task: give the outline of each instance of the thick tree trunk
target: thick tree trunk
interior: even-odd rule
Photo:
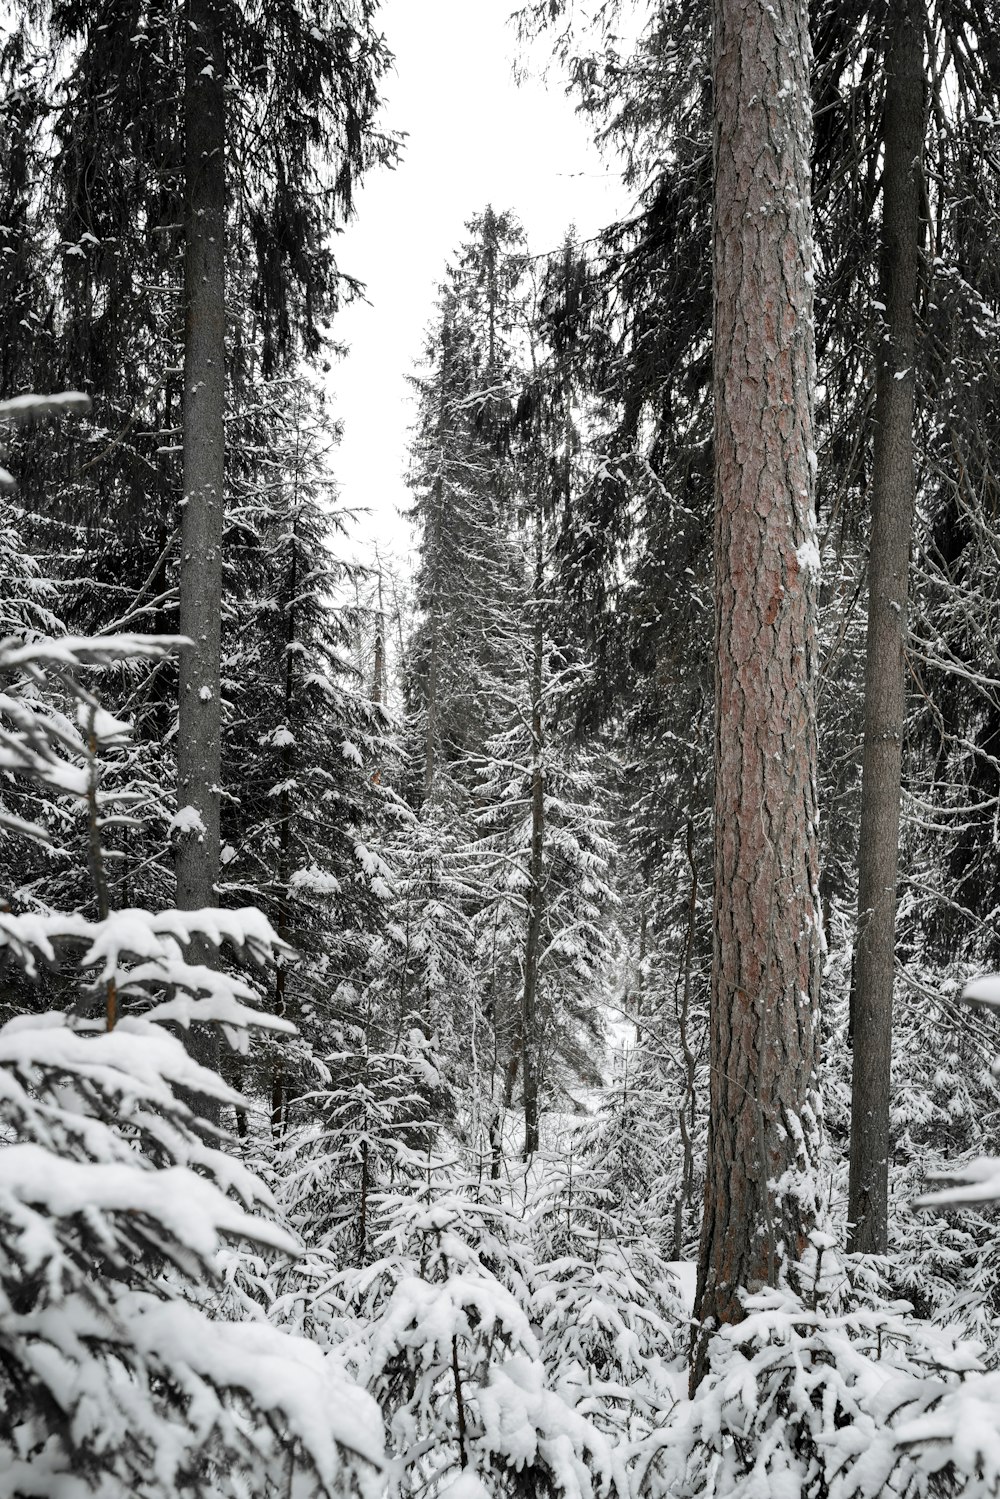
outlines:
[[[859,903],[855,979],[852,1001],[853,1074],[849,1197],[849,1247],[855,1251],[884,1254],[888,1244],[888,1155],[895,928],[902,748],[905,723],[904,655],[914,494],[913,428],[920,221],[920,163],[924,134],[923,0],[894,0],[888,23],[884,127],[883,215],[880,284],[885,313],[877,350],[872,513],[865,697],[864,746],[859,863]]]
[[[532,670],[531,685],[531,726],[532,744],[531,767],[531,837],[529,857],[529,888],[522,1013],[524,1122],[525,1126],[524,1157],[527,1161],[539,1147],[538,1046],[537,1013],[538,967],[543,911],[544,798],[542,701],[544,650],[542,523],[540,514],[537,518]]]
[[[817,1131],[816,1026],[820,945],[815,774],[814,629],[817,551],[812,496],[812,398],[814,382],[810,181],[809,37],[806,0],[715,0],[713,61],[715,113],[714,342],[716,504],[715,550],[717,649],[716,682],[714,947],[711,1019],[711,1091],[707,1176],[697,1295],[701,1329],[694,1352],[692,1385],[705,1373],[710,1330],[742,1318],[739,1289],[774,1284],[784,1264],[800,1254],[813,1220],[810,1166]]]
[[[216,0],[188,0],[184,112],[186,188],[185,239],[185,339],[183,417],[183,503],[180,586],[180,631],[194,642],[182,652],[180,668],[178,751],[178,807],[195,813],[181,828],[176,850],[177,904],[183,910],[217,905],[221,772],[220,633],[225,462],[224,445],[225,366],[225,157],[224,59],[221,19]],[[195,1054],[208,1065],[217,1065],[218,1041],[214,1027],[193,1037]]]

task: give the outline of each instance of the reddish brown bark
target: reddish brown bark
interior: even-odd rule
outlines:
[[[715,0],[713,53],[715,116],[714,338],[716,503],[716,626],[715,922],[712,1003],[710,1124],[697,1305],[703,1329],[696,1343],[692,1384],[704,1374],[710,1328],[742,1317],[739,1291],[775,1282],[784,1262],[799,1255],[812,1222],[808,1170],[816,1129],[816,1026],[820,939],[816,844],[814,653],[816,556],[812,493],[812,397],[814,381],[811,270],[809,45],[806,0]]]

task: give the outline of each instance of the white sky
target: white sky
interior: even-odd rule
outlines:
[[[341,311],[333,327],[337,339],[351,345],[349,356],[330,375],[335,413],[344,423],[344,440],[332,459],[344,504],[372,511],[362,523],[362,547],[405,558],[410,530],[397,514],[410,502],[404,483],[407,435],[414,416],[406,375],[416,368],[446,261],[464,238],[464,225],[490,201],[496,210],[512,209],[523,223],[532,254],[557,248],[571,222],[585,238],[626,211],[630,201],[618,174],[603,163],[554,66],[548,83],[537,75],[518,87],[511,74],[518,42],[508,21],[513,0],[384,0],[378,15],[397,66],[385,83],[384,126],[409,133],[397,171],[376,171],[357,197],[357,217],[336,243],[340,267],[366,281],[368,302]],[[540,65],[548,49],[538,50]]]

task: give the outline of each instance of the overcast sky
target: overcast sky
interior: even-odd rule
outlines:
[[[604,164],[554,69],[548,83],[537,75],[518,86],[511,75],[518,42],[508,21],[512,0],[384,0],[378,14],[397,65],[385,85],[385,126],[408,133],[402,162],[394,172],[376,171],[358,196],[356,220],[337,241],[340,267],[367,282],[368,303],[346,309],[336,318],[335,335],[352,349],[331,375],[336,409],[346,433],[333,461],[344,503],[373,511],[362,530],[367,537],[399,556],[407,549],[408,529],[396,515],[409,501],[403,481],[408,429],[414,417],[406,375],[415,369],[446,261],[464,237],[464,225],[490,201],[497,210],[512,208],[524,226],[532,253],[558,247],[570,222],[584,238],[625,211],[629,201],[618,175]]]

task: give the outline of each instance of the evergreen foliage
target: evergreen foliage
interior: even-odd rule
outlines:
[[[195,941],[229,945],[260,963],[271,960],[278,940],[257,911],[187,913],[110,909],[101,893],[99,920],[75,912],[0,916],[2,958],[34,978],[43,964],[58,964],[73,978],[73,1009],[9,1020],[0,1037],[4,1127],[9,1134],[0,1165],[0,1220],[4,1268],[0,1296],[5,1425],[0,1460],[5,1490],[13,1494],[134,1492],[148,1495],[268,1492],[339,1493],[373,1475],[379,1459],[379,1425],[356,1392],[336,1387],[313,1347],[259,1324],[229,1325],[212,1320],[205,1297],[224,1238],[243,1238],[286,1254],[298,1252],[294,1239],[258,1212],[271,1206],[267,1192],[205,1129],[191,1105],[197,1096],[239,1102],[217,1076],[194,1062],[168,1025],[210,1021],[238,1041],[249,1025],[274,1024],[252,1007],[256,991],[237,976],[187,961]],[[166,642],[122,636],[97,642],[65,638],[0,645],[0,771],[75,797],[89,806],[95,884],[104,884],[103,830],[114,822],[113,805],[97,799],[99,752],[121,741],[126,729],[99,707],[80,675],[133,656],[163,656]],[[77,711],[83,735],[66,716],[43,711],[51,677]],[[330,1402],[338,1403],[343,1417],[330,1424]]]

